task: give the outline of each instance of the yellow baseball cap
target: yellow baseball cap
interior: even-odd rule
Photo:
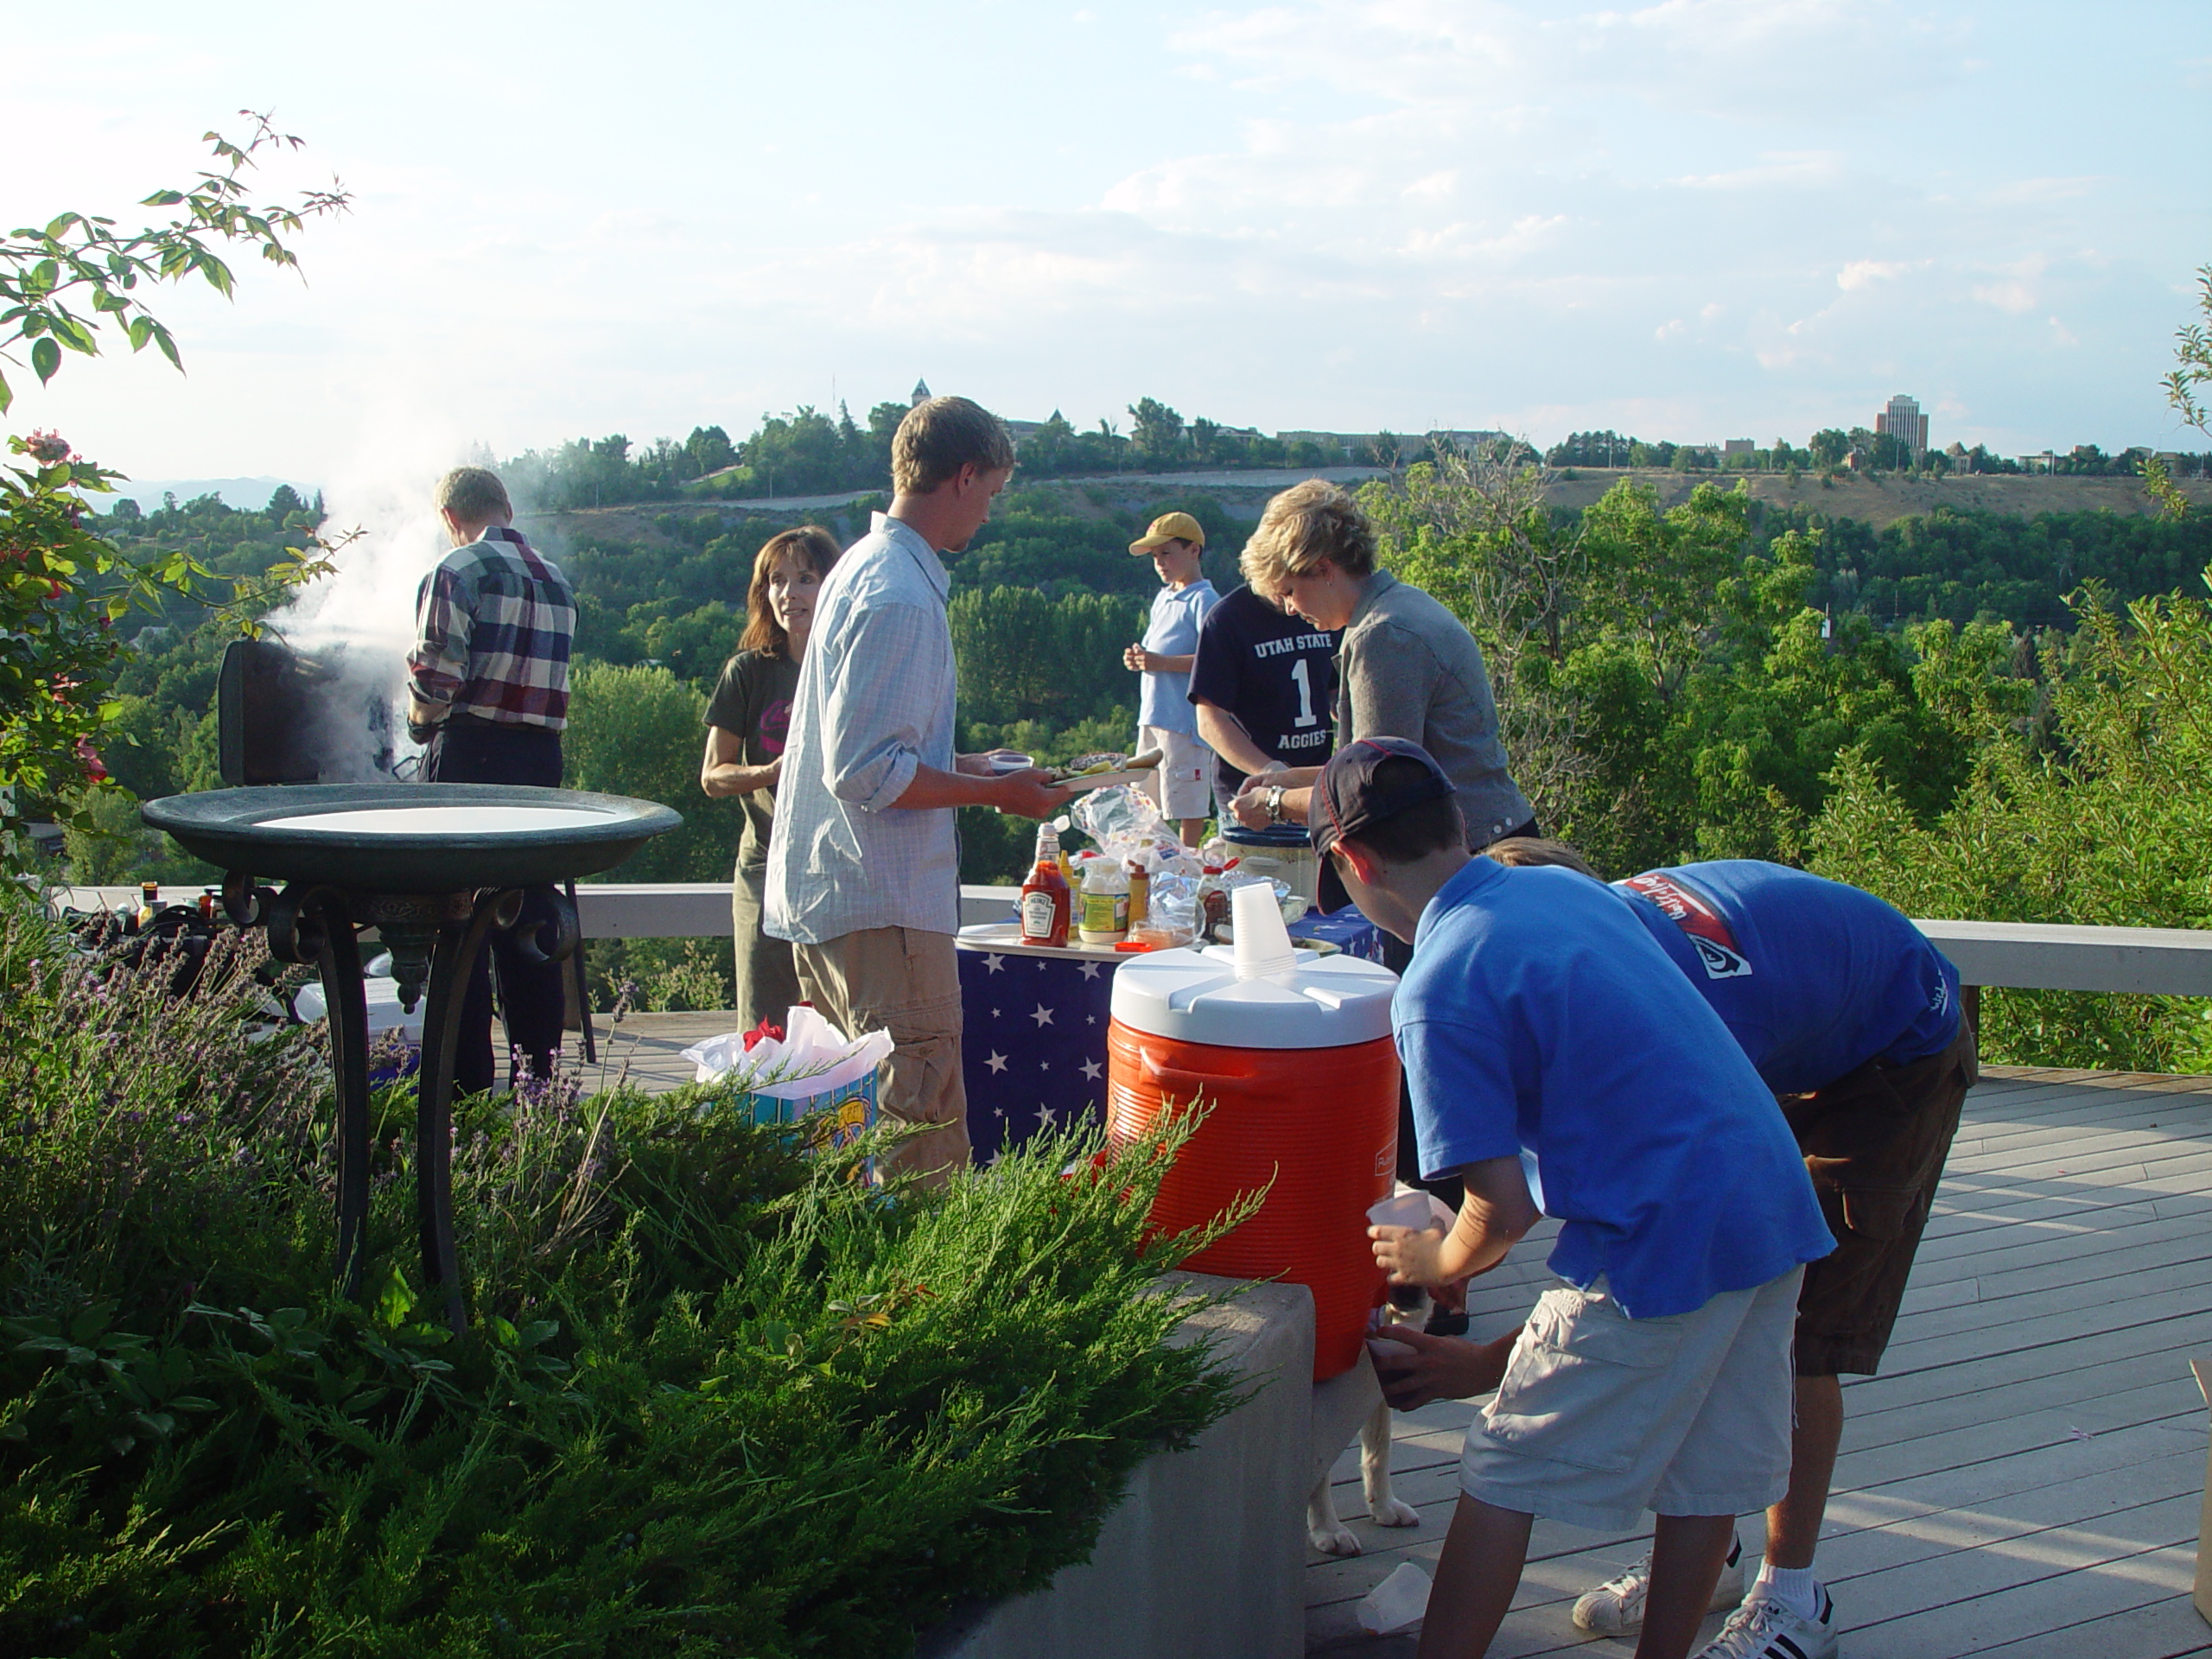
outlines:
[[[1185,540],[1203,548],[1205,541],[1205,531],[1195,518],[1184,512],[1173,512],[1154,518],[1144,537],[1128,545],[1132,556],[1148,556],[1170,540]]]

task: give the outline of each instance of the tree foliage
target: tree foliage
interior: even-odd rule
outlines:
[[[2212,771],[2212,603],[2181,593],[2117,607],[2093,590],[2082,598],[2079,636],[2046,646],[2044,669],[2055,690],[2056,746],[2036,743],[2019,699],[1960,701],[1981,676],[1957,671],[1943,713],[1980,736],[1967,781],[1944,810],[1925,813],[1858,747],[1842,748],[1832,773],[1833,796],[1810,840],[1815,868],[1880,893],[1916,915],[2046,923],[2199,927],[2212,925],[2212,803],[2202,781]],[[2201,1001],[2003,990],[1984,997],[1984,1052],[1994,1058],[2124,1069],[2197,1070],[2212,1065],[2212,1040]]]
[[[233,580],[219,599],[207,563],[179,548],[133,557],[89,524],[89,497],[111,493],[116,474],[85,460],[52,432],[9,438],[14,465],[0,466],[0,861],[13,866],[25,856],[17,833],[34,804],[81,831],[97,827],[84,795],[109,783],[95,741],[121,711],[111,696],[127,652],[114,629],[135,608],[158,615],[168,599],[180,597],[247,629],[278,594],[324,571],[328,547],[309,537],[272,570]],[[102,327],[111,321],[137,350],[152,342],[173,365],[181,363],[172,338],[137,295],[140,287],[199,275],[227,296],[234,281],[219,251],[224,244],[246,244],[281,267],[297,263],[284,238],[311,217],[343,209],[343,192],[311,192],[292,205],[258,209],[246,206],[243,175],[261,148],[298,144],[252,116],[253,134],[243,146],[209,133],[217,164],[188,189],[156,191],[145,204],[183,209],[166,224],[121,233],[111,219],[66,211],[44,225],[0,239],[0,349],[29,341],[31,368],[44,383],[59,372],[63,350],[97,356]],[[4,376],[0,376],[0,411],[13,400]]]
[[[280,268],[295,268],[298,259],[283,238],[299,232],[309,218],[342,212],[349,200],[341,189],[308,192],[296,201],[258,207],[248,206],[245,175],[263,149],[298,149],[300,139],[276,132],[266,117],[245,111],[250,134],[242,145],[213,131],[204,136],[217,164],[186,188],[157,189],[140,205],[181,210],[163,224],[119,232],[113,219],[65,210],[40,227],[18,228],[0,240],[0,357],[15,362],[7,347],[28,342],[30,365],[42,384],[53,380],[67,353],[98,355],[102,328],[111,323],[123,332],[134,353],[153,344],[176,367],[182,364],[172,335],[137,295],[139,285],[180,282],[196,274],[228,298],[235,280],[221,253],[224,245],[245,245]],[[15,394],[0,373],[0,414],[8,410]]]

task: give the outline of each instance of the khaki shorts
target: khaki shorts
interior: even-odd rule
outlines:
[[[879,1111],[890,1120],[931,1127],[931,1132],[907,1138],[877,1162],[880,1174],[920,1174],[935,1184],[969,1166],[970,1151],[961,1052],[962,1009],[954,938],[899,926],[857,931],[822,943],[794,946],[798,984],[806,999],[834,1026],[850,1037],[887,1029],[895,1046],[878,1071]]]
[[[1802,1269],[1796,1268],[1764,1286],[1719,1294],[1688,1314],[1637,1319],[1628,1318],[1600,1283],[1586,1291],[1563,1284],[1541,1296],[1514,1347],[1497,1395],[1468,1430],[1461,1465],[1462,1490],[1491,1506],[1597,1530],[1631,1530],[1647,1510],[1666,1516],[1732,1516],[1764,1509],[1784,1493],[1791,1460],[1794,1396],[1790,1351]]]
[[[1164,753],[1160,764],[1141,785],[1168,821],[1206,817],[1213,812],[1211,776],[1214,756],[1210,747],[1194,734],[1170,732],[1149,726],[1140,726],[1137,741],[1140,753],[1157,747]]]
[[[1890,1337],[1967,1091],[1978,1078],[1975,1033],[1964,1020],[1957,1039],[1939,1054],[1896,1066],[1871,1062],[1814,1094],[1783,1097],[1781,1105],[1801,1147],[1837,1249],[1808,1268],[1799,1311],[1796,1363],[1798,1375],[1874,1374]]]

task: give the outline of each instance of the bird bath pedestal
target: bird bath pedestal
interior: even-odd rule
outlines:
[[[460,1018],[474,959],[491,930],[517,928],[527,888],[547,887],[554,919],[518,938],[524,952],[555,961],[574,950],[579,932],[575,907],[554,884],[607,870],[682,820],[668,807],[629,798],[569,791],[467,784],[372,784],[244,787],[148,801],[141,815],[193,854],[227,871],[223,888],[226,912],[240,927],[264,926],[272,955],[285,962],[317,964],[327,1000],[336,1092],[337,1274],[347,1295],[359,1292],[369,1203],[369,1099],[366,1003],[357,932],[373,925],[390,950],[403,1005],[410,1011],[428,995],[417,1090],[417,1208],[425,1277],[457,1332],[467,1325],[452,1213],[450,1109]]]

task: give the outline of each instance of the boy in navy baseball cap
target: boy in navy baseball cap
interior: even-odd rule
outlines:
[[[1803,1265],[1833,1247],[1796,1147],[1757,1072],[1709,1007],[1616,895],[1567,869],[1510,869],[1470,852],[1450,781],[1429,754],[1404,740],[1370,737],[1341,749],[1322,773],[1311,818],[1313,839],[1368,918],[1414,947],[1392,1014],[1410,1089],[1423,1176],[1459,1175],[1466,1195],[1450,1230],[1371,1228],[1376,1257],[1396,1282],[1439,1286],[1494,1267],[1542,1213],[1562,1222],[1548,1264],[1561,1281],[1541,1297],[1514,1345],[1495,1399],[1467,1432],[1459,1498],[1421,1635],[1425,1656],[1482,1653],[1511,1605],[1535,1516],[1615,1532],[1659,1516],[1639,1659],[1684,1659],[1711,1604],[1739,1513],[1772,1503],[1786,1488],[1791,1451],[1791,1338]]]

